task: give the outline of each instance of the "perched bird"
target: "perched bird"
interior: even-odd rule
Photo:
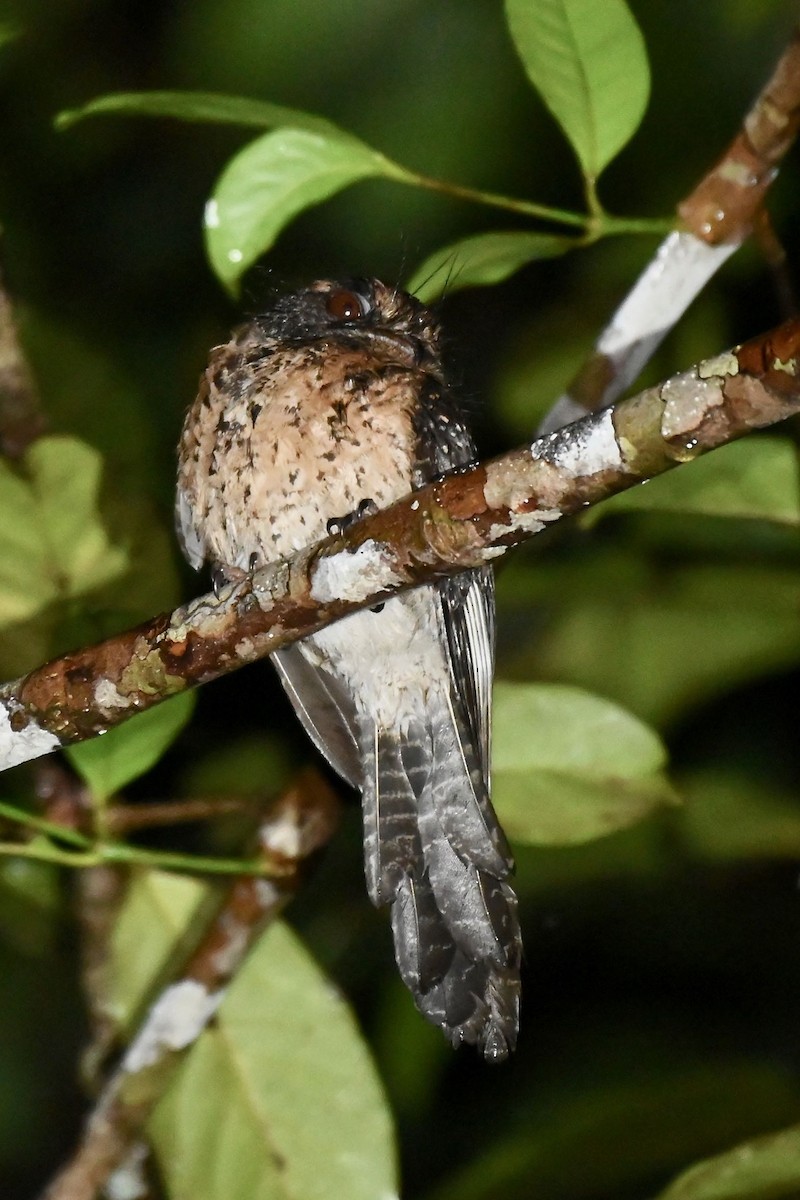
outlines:
[[[281,681],[307,733],[337,772],[362,794],[366,877],[372,903],[390,906],[397,965],[422,1014],[442,1029],[453,1045],[475,1043],[489,1060],[502,1060],[516,1044],[521,946],[515,896],[507,880],[514,864],[489,798],[491,689],[494,661],[494,598],[492,570],[487,566],[424,586],[353,615],[272,655]],[[473,443],[442,371],[439,322],[418,300],[375,279],[322,280],[284,297],[213,351],[196,399],[187,415],[180,443],[176,513],[182,549],[193,568],[209,563],[216,579],[236,578],[262,564],[283,558],[473,458]]]

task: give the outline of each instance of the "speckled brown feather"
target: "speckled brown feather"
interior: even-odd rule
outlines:
[[[391,600],[379,611],[356,614],[274,656],[282,681],[308,733],[336,769],[363,792],[367,886],[374,902],[391,904],[397,964],[421,1011],[453,1040],[477,1043],[489,1059],[503,1059],[516,1040],[521,948],[514,895],[506,881],[512,861],[489,801],[489,696],[493,666],[493,592],[490,572],[470,572]],[[177,523],[187,558],[197,568],[205,561],[230,574],[286,556],[324,536],[331,520],[348,520],[365,501],[382,508],[420,484],[472,457],[472,442],[441,375],[438,323],[416,300],[373,280],[340,284],[323,280],[287,297],[214,350],[180,438]]]
[[[415,385],[414,373],[380,361],[365,372],[362,352],[351,346],[315,345],[274,349],[253,362],[243,357],[236,340],[215,351],[182,440],[179,485],[186,495],[191,494],[196,526],[201,529],[208,559],[246,568],[253,553],[263,562],[283,557],[324,536],[329,515],[353,513],[365,495],[381,508],[408,491],[415,439],[412,425]],[[283,464],[279,483],[275,477],[275,461]]]

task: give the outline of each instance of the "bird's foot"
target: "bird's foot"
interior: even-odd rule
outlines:
[[[252,581],[253,576],[258,567],[258,556],[255,552],[250,555],[248,568],[244,569],[235,566],[218,563],[213,564],[210,571],[212,588],[215,598],[219,599],[222,590],[226,585],[242,583],[246,581]]]
[[[342,516],[333,517],[328,520],[326,525],[327,533],[331,536],[340,535],[350,529],[357,521],[378,511],[378,507],[370,497],[360,501],[356,509]]]

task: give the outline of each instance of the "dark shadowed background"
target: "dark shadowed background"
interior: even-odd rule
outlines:
[[[450,1049],[417,1016],[393,969],[389,931],[363,892],[358,808],[351,796],[344,828],[289,917],[356,1007],[396,1111],[407,1198],[595,1200],[647,1197],[695,1159],[796,1120],[800,1098],[800,814],[797,725],[799,548],[796,525],[654,511],[577,525],[517,554],[500,572],[500,677],[571,682],[618,701],[663,733],[687,807],[584,847],[520,851],[518,878],[527,955],[521,1044],[514,1060],[497,1070]],[[298,220],[247,279],[241,308],[225,297],[205,261],[200,216],[214,179],[249,133],[231,128],[112,118],[54,132],[54,114],[109,91],[184,87],[259,97],[323,113],[401,162],[430,175],[571,208],[581,205],[579,173],[558,130],[525,81],[506,32],[499,0],[57,0],[4,0],[19,37],[0,49],[0,216],[3,263],[53,428],[77,434],[106,454],[108,487],[139,519],[143,591],[113,607],[58,613],[50,649],[101,636],[205,588],[169,547],[175,442],[209,347],[277,288],[337,272],[401,279],[431,250],[470,232],[518,225],[479,208],[384,182],[359,184]],[[69,877],[19,862],[0,868],[0,1193],[7,1200],[33,1196],[75,1140],[83,1107],[75,1066],[84,1039]],[[634,0],[653,64],[653,96],[642,129],[605,176],[600,193],[611,212],[665,216],[722,150],[779,51],[797,14],[789,0]],[[653,238],[625,238],[524,270],[501,287],[454,294],[443,306],[453,368],[473,412],[482,452],[497,452],[526,438],[655,246]],[[206,688],[192,723],[159,766],[130,790],[142,799],[275,787],[311,753],[265,665]],[[664,375],[780,320],[769,273],[749,246],[721,273],[661,350],[648,378]],[[796,266],[800,173],[795,151],[771,197],[774,220]],[[3,675],[37,664],[42,647],[21,628],[0,642]],[[226,828],[174,836],[197,850],[229,849],[234,832]],[[29,777],[19,770],[11,787],[23,794]]]

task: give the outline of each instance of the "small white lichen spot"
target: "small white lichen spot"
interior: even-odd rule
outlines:
[[[357,601],[366,600],[375,593],[402,582],[385,561],[382,551],[375,541],[369,540],[361,545],[355,552],[345,551],[320,559],[314,569],[310,592],[312,599],[322,604],[339,599]]]
[[[104,710],[129,707],[131,703],[130,699],[122,695],[112,681],[106,678],[101,678],[94,687],[94,699],[97,706]]]
[[[204,223],[206,227],[210,229],[219,227],[220,221],[218,203],[216,199],[210,199],[206,204],[204,211]]]
[[[228,976],[233,972],[241,961],[248,945],[250,934],[250,930],[248,926],[227,914],[227,921],[223,916],[224,940],[220,946],[213,955],[212,960],[214,968],[219,974]]]
[[[151,1193],[146,1177],[146,1163],[149,1157],[148,1146],[143,1142],[139,1142],[131,1148],[124,1161],[109,1177],[105,1184],[105,1192],[109,1200],[140,1200]]]
[[[706,379],[714,377],[733,376],[737,375],[739,371],[739,363],[734,353],[727,351],[705,361],[698,366],[697,374],[699,378]]]
[[[8,710],[4,706],[0,706],[0,771],[49,753],[60,745],[58,738],[53,734],[42,729],[32,720],[22,729],[16,732],[12,729]]]
[[[721,178],[732,183],[736,186],[741,188],[754,187],[759,182],[758,177],[743,163],[734,159],[726,159],[717,170]]]
[[[583,476],[592,475],[609,468],[617,468],[623,465],[612,417],[611,410],[603,410],[595,415],[594,419],[579,427],[568,437],[564,437],[553,460],[555,465],[565,469],[575,476]]]
[[[699,379],[695,372],[686,372],[667,382],[661,389],[661,395],[665,403],[661,424],[661,433],[666,441],[691,432],[699,427],[709,409],[720,405],[724,399],[716,376],[711,380]]]
[[[277,821],[262,829],[261,839],[266,849],[291,859],[296,859],[300,855],[302,847],[301,831],[296,820],[292,819],[287,815],[284,819]]]
[[[194,980],[183,980],[165,990],[152,1007],[140,1032],[125,1055],[123,1066],[126,1071],[134,1073],[157,1062],[165,1050],[182,1050],[196,1040],[218,1008],[223,996],[223,991],[209,993],[205,986]]]
[[[548,524],[558,520],[562,515],[559,510],[546,510],[542,509],[534,512],[518,512],[510,511],[508,524],[491,525],[489,532],[489,540],[493,541],[511,533],[521,533],[533,535],[542,531]],[[493,554],[505,552],[506,547],[493,548]],[[488,550],[483,552],[486,557],[491,556]]]
[[[255,883],[256,896],[261,909],[266,910],[276,905],[282,896],[276,885],[271,880],[263,879],[257,879]]]

